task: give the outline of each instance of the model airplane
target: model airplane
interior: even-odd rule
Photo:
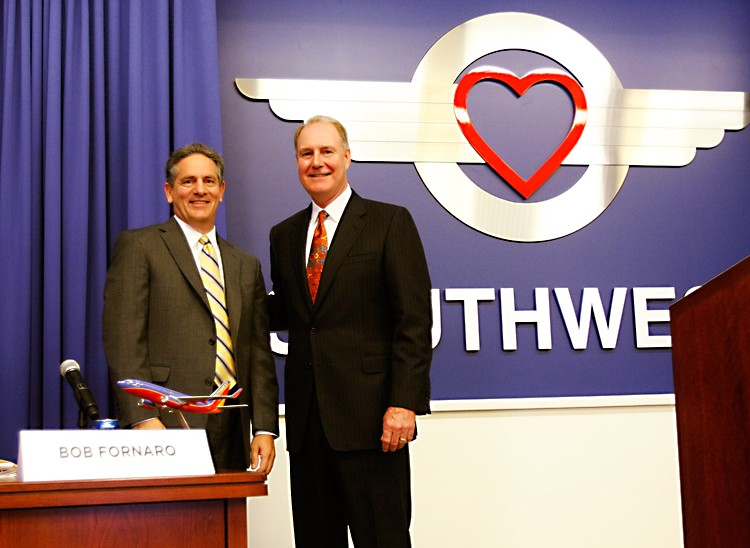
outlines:
[[[189,428],[182,414],[183,411],[192,413],[211,414],[219,413],[224,409],[238,407],[246,407],[246,404],[225,405],[226,399],[235,399],[241,394],[242,388],[229,395],[230,382],[226,381],[208,396],[192,396],[152,383],[136,379],[125,379],[116,382],[118,386],[126,392],[140,398],[138,405],[148,409],[163,409],[173,412],[177,412],[183,427]]]

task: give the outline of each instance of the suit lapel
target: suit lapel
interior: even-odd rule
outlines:
[[[357,194],[353,192],[343,214],[339,225],[336,229],[333,240],[326,257],[314,308],[317,308],[324,299],[335,278],[336,274],[351,250],[359,236],[365,224],[367,210],[364,201]]]
[[[186,240],[184,234],[175,220],[172,219],[161,226],[162,238],[183,275],[202,300],[210,313],[210,307],[202,281],[196,265],[195,260]]]
[[[225,296],[228,312],[230,329],[233,340],[237,341],[240,318],[242,307],[241,289],[239,283],[235,283],[241,279],[241,270],[240,259],[234,248],[228,245],[228,243],[217,235],[218,243],[219,243],[224,274]]]
[[[292,269],[295,275],[296,282],[300,288],[301,293],[305,298],[307,304],[312,308],[312,302],[309,291],[307,280],[305,260],[306,254],[306,246],[307,232],[309,225],[312,206],[312,205],[297,214],[293,222],[293,228],[290,232],[290,238],[289,247],[291,255],[292,265]]]

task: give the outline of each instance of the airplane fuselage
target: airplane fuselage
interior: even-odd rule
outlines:
[[[172,409],[186,412],[208,414],[221,413],[225,399],[234,399],[241,393],[242,389],[238,389],[234,394],[228,395],[230,386],[226,382],[210,395],[206,396],[192,396],[152,383],[136,379],[117,380],[117,386],[128,393],[140,398],[139,405],[146,408]]]

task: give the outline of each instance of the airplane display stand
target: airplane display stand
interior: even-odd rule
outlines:
[[[673,365],[683,518],[684,546],[690,548],[750,546],[750,366],[750,258],[747,258],[670,307]]]
[[[208,476],[67,481],[22,482],[14,478],[0,480],[0,546],[34,546],[57,547],[84,546],[218,546],[247,548],[248,544],[246,497],[267,495],[266,474],[247,472],[221,472]]]

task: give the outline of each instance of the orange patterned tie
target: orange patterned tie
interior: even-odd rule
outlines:
[[[324,264],[328,249],[328,241],[324,221],[328,215],[324,210],[321,210],[318,215],[317,225],[313,237],[307,264],[306,268],[307,274],[308,285],[313,304],[315,301]]]

